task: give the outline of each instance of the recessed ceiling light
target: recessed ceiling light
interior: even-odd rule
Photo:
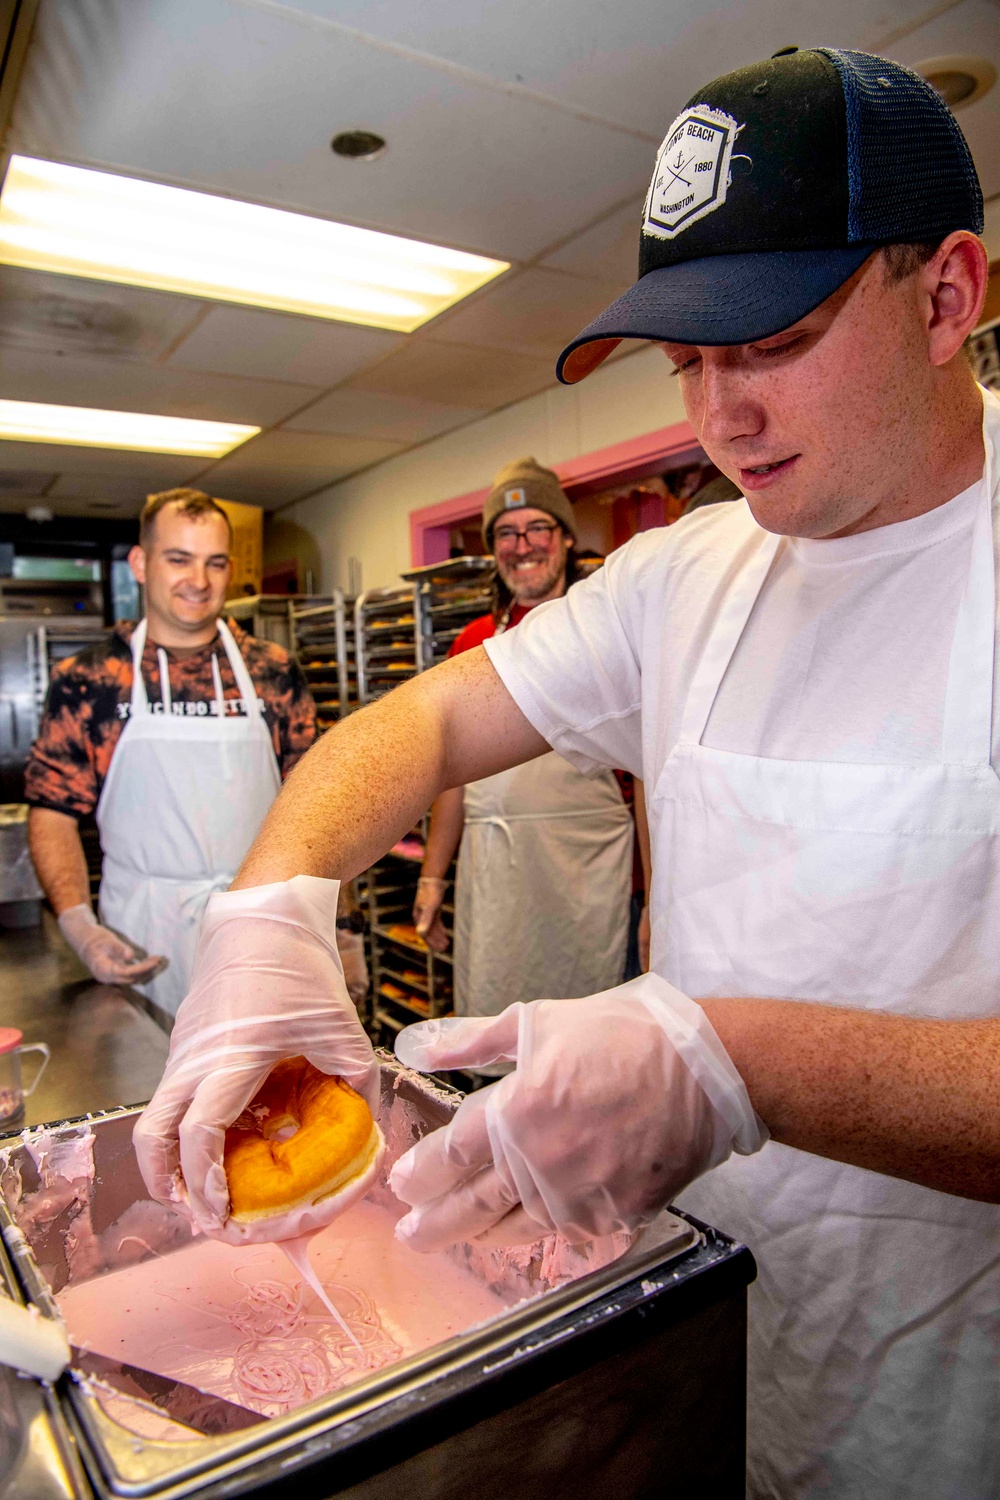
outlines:
[[[10,160],[0,200],[0,263],[145,287],[406,332],[410,332],[509,268],[506,262],[290,212],[103,172],[14,155]]]
[[[979,101],[997,81],[997,69],[987,58],[977,55],[955,54],[929,59],[916,65],[916,69],[932,86],[953,111]]]
[[[369,161],[382,154],[386,147],[386,140],[376,133],[364,130],[350,130],[336,135],[331,142],[331,147],[334,153],[346,158]]]
[[[260,427],[210,421],[0,399],[0,439],[164,453],[218,459],[261,431]]]

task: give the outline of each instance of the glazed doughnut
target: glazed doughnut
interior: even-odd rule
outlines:
[[[276,1064],[248,1108],[226,1132],[224,1164],[230,1190],[230,1218],[240,1224],[248,1224],[328,1201],[335,1196],[358,1197],[363,1178],[374,1182],[383,1149],[383,1138],[367,1104],[341,1077],[324,1075],[301,1055]]]

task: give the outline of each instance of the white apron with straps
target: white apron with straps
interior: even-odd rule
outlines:
[[[624,966],[631,884],[633,832],[631,817],[612,771],[588,779],[553,751],[531,762],[474,783],[465,788],[465,823],[459,852],[455,899],[455,1008],[458,1015],[496,1015],[513,1002],[549,997],[574,999],[620,983]]]
[[[996,616],[994,517],[1000,471],[1000,405],[987,401],[985,485],[972,536],[969,574],[952,642],[940,763],[870,764],[773,760],[710,749],[701,743],[715,697],[782,539],[762,532],[757,557],[737,575],[692,683],[679,742],[662,770],[651,803],[654,844],[653,968],[689,995],[793,997],[929,1017],[969,1017],[1000,1013],[1000,784],[991,764]],[[755,1158],[734,1158],[687,1190],[681,1205],[748,1243],[759,1261],[759,1280],[751,1290],[749,1390],[749,1493],[760,1500],[818,1497],[832,1500],[996,1500],[1000,1489],[1000,1210],[770,1144]]]
[[[163,954],[170,962],[165,970],[139,989],[173,1015],[187,991],[201,916],[212,892],[228,888],[281,784],[272,742],[249,671],[224,620],[217,627],[247,712],[227,717],[218,660],[213,657],[216,703],[203,714],[172,714],[166,652],[159,650],[161,703],[150,707],[140,669],[148,624],[140,621],[132,637],[133,678],[130,715],[114,752],[96,812],[104,859],[100,898],[101,921],[151,954]]]

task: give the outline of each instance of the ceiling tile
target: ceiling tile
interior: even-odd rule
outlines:
[[[275,431],[261,436],[202,472],[198,484],[225,498],[272,507],[286,503],[400,451],[400,443],[347,436],[333,436],[308,432]]]
[[[303,429],[315,432],[349,434],[409,443],[424,441],[481,416],[483,409],[451,406],[414,397],[391,395],[344,387],[322,397],[317,403],[284,424],[283,430]]]
[[[48,486],[52,484],[56,477],[55,473],[29,469],[0,469],[0,500],[12,496],[37,496],[43,494]]]
[[[443,404],[490,409],[513,402],[555,383],[553,361],[495,349],[443,344],[426,339],[418,339],[377,366],[354,377],[349,383],[352,388],[405,396],[418,391],[422,398]]]
[[[216,304],[195,330],[184,339],[167,362],[171,367],[302,383],[327,389],[401,345],[405,336],[385,331],[246,308]]]
[[[54,498],[68,498],[75,497],[84,501],[92,499],[103,499],[127,502],[137,498],[144,499],[147,494],[165,486],[155,480],[155,470],[150,475],[154,482],[145,484],[146,471],[142,469],[142,455],[132,455],[139,461],[137,467],[128,475],[107,473],[102,471],[61,473],[47,493]],[[189,468],[199,466],[199,460],[188,460]]]
[[[544,266],[613,283],[622,291],[634,282],[637,272],[641,212],[639,202],[633,202],[578,235],[542,260]]]
[[[99,356],[123,360],[148,362],[162,355],[204,312],[204,305],[198,299],[0,265],[0,346],[31,350],[48,355],[84,357]]]
[[[204,464],[203,460],[186,456],[148,454],[96,448],[81,448],[65,445],[0,440],[0,471],[33,470],[55,472],[61,476],[103,474],[133,482],[142,493],[186,483]],[[54,488],[62,488],[62,479],[57,479]]]
[[[0,349],[0,394],[3,398],[236,422],[264,426],[279,422],[322,393],[315,387],[135,365],[119,365],[112,361],[66,357],[56,359],[36,351]]]
[[[76,0],[72,6],[48,4],[40,12],[6,143],[10,149],[121,170],[518,260],[530,259],[646,185],[657,143],[442,66],[370,44],[349,30],[321,25],[282,6],[252,6],[209,0]],[[332,136],[359,123],[384,135],[390,148],[374,162],[346,161],[329,150]]]
[[[407,0],[292,0],[291,8],[344,22],[383,40],[452,61],[504,83],[520,85],[604,119],[663,136],[669,123],[700,83],[746,63],[770,56],[777,48],[802,38],[802,46],[833,37],[838,46],[877,50],[879,39],[920,18],[931,6],[923,0],[798,0],[791,14],[787,0],[743,0],[738,4],[664,4],[662,0],[628,0],[627,4],[609,5],[606,0],[514,0],[426,0],[418,6]]]
[[[145,493],[137,492],[126,499],[113,503],[103,501],[99,498],[92,498],[70,495],[64,496],[47,494],[43,497],[32,499],[18,499],[9,503],[4,502],[2,508],[15,513],[24,513],[31,505],[43,505],[59,516],[82,516],[118,520],[138,517],[145,500]]]
[[[529,269],[480,294],[466,305],[446,315],[434,324],[434,341],[508,349],[550,361],[553,366],[563,346],[624,290],[617,284],[593,281],[546,269]]]

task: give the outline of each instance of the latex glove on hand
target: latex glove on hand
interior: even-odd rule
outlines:
[[[82,903],[65,911],[57,918],[59,927],[70,946],[98,982],[109,984],[129,984],[142,982],[167,965],[164,956],[142,956],[136,948],[99,922],[89,904]]]
[[[518,1243],[556,1231],[574,1244],[621,1231],[633,1233],[647,1223],[689,1183],[736,1152],[749,1155],[766,1143],[768,1132],[754,1112],[743,1082],[701,1008],[656,975],[645,975],[612,990],[579,1000],[519,1002],[493,1018],[444,1018],[409,1026],[396,1039],[396,1053],[405,1064],[427,1071],[513,1060],[516,1071],[463,1101],[449,1125],[423,1138],[396,1163],[389,1178],[393,1191],[411,1210],[397,1225],[396,1236],[416,1250],[433,1251],[484,1236],[490,1244]]]
[[[441,917],[440,911],[448,885],[448,880],[423,875],[418,879],[413,910],[413,920],[417,933],[425,939],[429,948],[436,952],[445,952],[449,945],[449,938]]]
[[[337,947],[347,989],[351,999],[356,1007],[360,1006],[368,994],[369,984],[369,973],[366,960],[363,937],[361,933],[338,929],[337,934]]]
[[[299,1211],[296,1223],[278,1226],[273,1218],[249,1226],[228,1220],[229,1195],[223,1160],[226,1128],[237,1119],[277,1061],[302,1054],[324,1073],[342,1076],[378,1112],[379,1068],[346,986],[336,945],[337,881],[299,875],[288,881],[211,896],[203,917],[190,991],[177,1013],[164,1076],[135,1129],[133,1139],[144,1181],[153,1198],[184,1210],[201,1231],[234,1244],[283,1238],[321,1228],[348,1205],[345,1201]]]

